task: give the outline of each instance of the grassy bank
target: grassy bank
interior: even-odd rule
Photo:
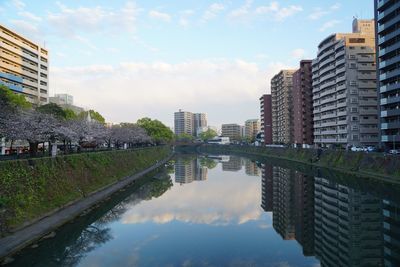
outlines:
[[[272,148],[245,146],[220,146],[204,145],[200,147],[200,151],[204,152],[221,153],[238,153],[256,155],[284,159],[309,164],[317,166],[331,168],[353,174],[378,178],[399,183],[400,181],[400,157],[375,153],[356,152],[336,150],[320,150],[319,154],[317,150],[311,149]]]
[[[4,236],[10,231],[67,204],[80,199],[91,193],[117,181],[122,178],[139,172],[149,167],[168,156],[170,152],[169,147],[154,147],[138,150],[113,151],[72,155],[54,158],[43,158],[27,160],[0,162],[0,235]]]

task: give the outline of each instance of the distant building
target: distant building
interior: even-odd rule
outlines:
[[[362,20],[354,19],[353,24],[353,33],[338,33],[330,35],[321,42],[318,47],[318,57],[312,62],[314,130],[314,143],[324,147],[337,146],[343,147],[377,145],[379,140],[377,91],[376,78],[375,38],[374,31],[375,27],[374,20]]]
[[[180,110],[179,111],[174,113],[174,130],[176,135],[186,134],[191,135],[195,134],[194,133],[193,126],[193,113]]]
[[[186,134],[198,137],[198,136],[205,127],[207,127],[207,118],[206,114],[202,113],[195,113],[178,110],[180,111],[174,113],[174,131],[176,135]]]
[[[380,123],[381,135],[380,140],[386,148],[400,148],[400,23],[399,19],[400,15],[400,1],[389,1],[375,0],[376,39],[377,47],[377,56],[379,64],[377,64],[378,75],[378,92],[380,100]]]
[[[250,119],[245,121],[245,137],[251,140],[255,140],[255,139],[257,135],[260,131],[260,121],[257,119]]]
[[[241,126],[237,124],[222,124],[221,131],[221,136],[225,137],[229,137],[231,141],[240,141],[241,139]]]
[[[202,128],[207,127],[207,118],[206,114],[202,113],[194,113],[193,116],[193,131],[194,136],[199,136],[200,132]]]
[[[301,60],[300,63],[300,68],[293,75],[293,86],[292,90],[293,104],[293,124],[294,140],[294,144],[304,145],[305,144],[309,145],[313,144],[313,114],[312,91],[312,69],[311,71],[312,64],[312,60]]]
[[[271,83],[272,109],[272,121],[273,143],[276,144],[293,144],[293,119],[292,112],[293,108],[292,97],[292,87],[293,79],[292,81],[293,74],[296,70],[282,70],[272,78]]]
[[[75,112],[74,113],[78,114],[84,111],[84,109],[80,107],[74,105],[74,103],[73,96],[68,94],[55,94],[55,96],[49,98],[49,102],[51,103],[55,103],[56,104],[64,109],[70,109]]]
[[[264,141],[264,144],[272,144],[272,99],[270,94],[264,94],[264,95],[260,97],[260,129],[262,133],[262,137]]]
[[[35,105],[42,105],[48,103],[49,88],[48,83],[48,59],[49,61],[48,50],[7,28],[1,25],[0,26],[0,37],[1,41],[0,50],[0,84],[4,85],[10,88],[12,91],[25,97],[27,101]]]

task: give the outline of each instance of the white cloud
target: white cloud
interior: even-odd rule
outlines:
[[[291,54],[292,58],[296,59],[300,59],[304,58],[305,54],[306,54],[305,50],[301,48],[296,48],[298,49],[293,49],[295,50],[291,51]]]
[[[210,120],[219,123],[224,120],[241,121],[258,114],[258,98],[266,89],[266,77],[273,77],[259,68],[257,64],[240,60],[206,59],[172,64],[161,62],[156,62],[151,64],[134,62],[128,62],[117,65],[96,65],[68,68],[52,68],[51,84],[57,84],[57,88],[68,88],[70,93],[74,95],[77,102],[82,105],[90,105],[101,112],[110,122],[132,121],[145,116],[156,117],[172,126],[172,113],[180,107],[201,110],[210,114]],[[228,105],[237,107],[228,116],[225,111]],[[267,72],[270,73],[275,72],[275,68],[268,67]],[[208,99],[205,102],[198,99]]]
[[[42,21],[42,18],[31,13],[26,11],[22,11],[18,12],[18,15],[22,17],[24,17],[28,19],[33,21],[38,22]]]
[[[311,20],[317,20],[324,16],[325,15],[329,14],[329,11],[325,10],[321,9],[323,8],[318,7],[316,8],[314,8],[313,12],[309,14],[308,18]]]
[[[281,21],[298,13],[304,10],[303,9],[302,7],[297,5],[291,5],[287,7],[280,7],[279,3],[275,1],[271,3],[267,6],[261,6],[256,8],[255,13],[261,15],[269,14],[273,16],[274,20]]]
[[[31,23],[25,20],[11,20],[10,22],[12,26],[13,29],[17,32],[27,37],[32,40],[40,43],[44,40],[42,40],[43,36],[43,33],[38,27],[35,23]]]
[[[219,13],[225,9],[224,5],[223,5],[219,3],[214,3],[210,5],[203,15],[202,20],[205,21],[210,20],[216,17],[217,17],[218,13]]]
[[[148,14],[150,18],[157,19],[161,20],[165,22],[170,22],[171,20],[171,16],[169,14],[161,12],[154,10],[149,11],[149,14]]]
[[[121,221],[126,224],[133,224],[151,222],[161,224],[169,223],[174,220],[187,223],[204,224],[219,226],[243,224],[250,221],[257,220],[264,213],[256,203],[260,203],[261,188],[258,179],[251,179],[253,180],[239,178],[240,173],[233,173],[226,177],[222,177],[218,176],[219,179],[211,179],[206,182],[194,182],[189,184],[185,184],[183,191],[177,183],[162,196],[158,198],[143,202],[129,209],[123,216]],[[196,192],[203,192],[197,195]],[[194,194],[197,197],[193,198]]]
[[[329,29],[334,27],[335,26],[341,22],[338,20],[330,20],[332,21],[325,22],[319,29],[319,31],[323,32]]]
[[[233,20],[241,20],[246,18],[251,12],[251,9],[250,11],[253,1],[254,0],[246,0],[244,4],[240,7],[230,12],[229,16],[228,17]]]
[[[340,8],[341,6],[341,4],[340,3],[336,3],[329,8],[332,10],[336,10]]]
[[[188,28],[190,26],[190,22],[189,18],[194,14],[194,11],[189,9],[180,12],[179,25],[185,28]]]
[[[58,2],[59,12],[49,13],[47,18],[50,26],[55,32],[53,33],[63,36],[70,37],[83,32],[115,32],[116,28],[119,31],[124,30],[130,32],[135,30],[137,16],[140,11],[133,2],[127,2],[124,6],[119,9],[109,9],[101,6],[70,8]]]
[[[23,1],[19,0],[12,0],[12,4],[18,9],[20,10],[24,9],[26,5]]]

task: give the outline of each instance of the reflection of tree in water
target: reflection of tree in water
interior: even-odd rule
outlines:
[[[203,167],[207,167],[208,169],[212,169],[216,167],[218,163],[214,160],[206,157],[202,157],[201,159],[200,157],[200,165]]]
[[[113,238],[110,232],[110,228],[103,228],[104,226],[95,223],[95,224],[89,226],[83,230],[78,238],[72,246],[66,246],[64,252],[61,257],[62,261],[60,262],[61,266],[76,266],[85,255]]]
[[[93,210],[58,229],[57,234],[54,238],[39,242],[39,248],[27,248],[15,256],[15,261],[10,266],[76,266],[90,252],[111,240],[113,238],[109,224],[120,219],[123,214],[131,207],[139,203],[144,200],[148,200],[159,197],[169,189],[173,184],[169,175],[165,171],[156,179],[149,177],[138,180],[136,183],[113,195],[112,198],[101,204]]]

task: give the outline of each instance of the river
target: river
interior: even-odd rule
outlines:
[[[400,266],[400,189],[396,186],[384,184],[371,180],[349,177],[336,173],[296,166],[288,162],[273,162],[263,159],[216,155],[210,156],[182,155],[176,157],[168,166],[156,174],[145,178],[116,194],[111,198],[55,231],[55,236],[44,239],[14,255],[14,261],[9,266],[164,266],[172,267],[209,266],[275,266],[279,267],[310,266]]]

